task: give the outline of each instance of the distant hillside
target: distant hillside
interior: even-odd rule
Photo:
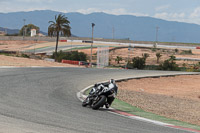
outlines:
[[[18,34],[20,30],[18,29],[12,29],[4,28],[0,27],[0,31],[4,31],[6,33],[11,35],[14,34]],[[44,35],[49,35],[45,32],[41,31],[39,32],[42,33]]]
[[[139,17],[128,15],[113,15],[102,13],[94,13],[86,15],[78,13],[67,13],[65,14],[71,22],[72,32],[75,36],[86,37],[91,37],[91,23],[95,23],[94,32],[94,37],[99,38],[111,38],[113,37],[119,39],[126,38],[130,38],[131,40],[146,41],[155,41],[156,37],[156,27],[159,26],[158,35],[158,41],[173,42],[194,42],[192,43],[200,42],[200,25],[162,20],[149,17]],[[41,31],[47,32],[50,20],[54,20],[55,15],[59,14],[61,12],[57,12],[48,10],[41,11],[22,12],[8,13],[0,13],[0,17],[1,19],[0,23],[0,27],[7,27],[11,29],[20,29],[24,23],[23,19],[26,19],[25,23],[27,24],[31,23],[37,26],[39,26]]]
[[[4,28],[0,27],[0,31],[3,31],[8,34],[15,34],[19,33],[19,30],[17,29],[12,29]]]

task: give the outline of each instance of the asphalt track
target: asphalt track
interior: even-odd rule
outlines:
[[[159,126],[151,123],[130,119],[110,113],[104,109],[95,111],[89,108],[83,108],[80,101],[76,98],[76,93],[86,87],[97,82],[104,81],[114,77],[116,79],[121,78],[134,77],[162,75],[177,74],[184,74],[180,72],[145,71],[129,70],[100,69],[78,68],[0,68],[0,133],[102,133],[100,132],[107,133],[188,133],[188,131],[184,131],[167,127]]]

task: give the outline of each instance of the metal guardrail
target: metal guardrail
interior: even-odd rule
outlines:
[[[200,59],[196,58],[177,58],[174,60],[181,60],[194,61],[200,61]]]

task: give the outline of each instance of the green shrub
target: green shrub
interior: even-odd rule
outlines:
[[[30,58],[30,56],[26,54],[23,53],[22,52],[21,57],[26,58]]]
[[[117,64],[121,63],[119,62],[123,60],[121,56],[117,56],[115,60],[117,63]]]
[[[185,63],[183,63],[182,66],[185,67],[188,65]]]
[[[146,65],[145,68],[145,70],[158,70],[158,67],[160,66],[156,65]]]
[[[173,55],[169,56],[171,58],[167,60],[172,61],[173,61],[177,58]]]
[[[132,60],[132,64],[133,68],[142,69],[146,68],[145,67],[146,62],[145,58],[141,57],[134,57]]]
[[[158,68],[160,70],[164,70],[175,71],[179,71],[180,69],[176,63],[176,62],[173,61],[175,60],[168,60],[170,59],[166,60],[165,59],[164,63],[160,64]]]
[[[59,62],[61,62],[64,57],[66,56],[64,52],[62,50],[56,53],[58,54],[56,55],[55,51],[51,57],[52,58]],[[56,56],[56,60],[55,58]]]
[[[152,50],[151,48],[152,52],[156,52],[157,50],[157,48],[152,48]]]
[[[8,53],[2,53],[4,52],[0,53],[0,55],[11,56],[12,56],[12,55]]]
[[[59,62],[63,61],[61,60],[63,59],[67,60],[80,61],[87,61],[87,55],[85,53],[76,51],[66,52],[60,51],[58,52],[57,53],[57,57],[56,55],[57,59],[56,60]],[[55,59],[55,53],[56,52],[54,52],[51,58]]]
[[[198,64],[193,64],[188,70],[192,72],[199,72],[200,70],[200,62],[196,63]]]
[[[175,52],[175,53],[179,53],[177,52],[179,51],[176,47]]]
[[[149,54],[148,53],[144,53],[143,55],[142,53],[143,58],[146,60],[149,56]]]
[[[0,45],[8,45],[5,43],[0,43]]]
[[[184,50],[179,54],[185,55],[189,55],[193,54],[192,51],[193,50]]]

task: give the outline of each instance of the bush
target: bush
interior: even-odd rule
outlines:
[[[115,60],[117,63],[117,64],[121,63],[119,62],[123,60],[122,57],[118,56],[117,56]]]
[[[26,58],[30,58],[30,56],[26,54],[23,53],[22,52],[21,57]]]
[[[133,68],[142,69],[146,68],[145,67],[146,62],[145,58],[141,57],[143,58],[139,57],[134,57],[132,60],[133,63],[132,64]]]
[[[66,56],[64,52],[63,51],[59,51],[58,53],[57,51],[57,57],[55,51],[51,57],[52,58],[59,62],[61,62],[64,57]],[[55,59],[55,57],[56,57],[56,58]]]
[[[158,70],[158,67],[160,66],[156,65],[146,65],[145,68],[145,70]]]
[[[152,48],[152,50],[151,48],[152,52],[156,52],[157,50],[157,48]]]
[[[199,72],[200,70],[200,62],[196,63],[198,64],[194,64],[186,71],[195,72]]]
[[[149,54],[148,53],[144,53],[143,55],[142,53],[143,58],[146,60],[149,56]]]
[[[184,50],[179,54],[185,55],[189,55],[193,54],[192,51],[193,50]]]
[[[176,47],[175,52],[175,53],[179,53],[177,52],[179,51]]]
[[[129,62],[124,66],[122,66],[122,68],[133,69],[133,64]]]
[[[164,63],[159,65],[158,69],[160,70],[164,70],[175,71],[179,71],[180,69],[176,63],[177,62],[175,62],[172,60],[168,60],[170,59],[166,60],[165,59]]]
[[[87,61],[87,55],[85,53],[76,51],[68,52],[59,51],[58,53],[57,51],[57,57],[56,61],[61,62],[63,58],[64,59],[66,60],[81,61]],[[54,52],[51,58],[55,59],[55,52]]]
[[[0,43],[0,45],[6,45],[8,44],[2,43]]]
[[[171,58],[167,60],[172,61],[176,60],[176,56],[173,55],[169,56]]]

